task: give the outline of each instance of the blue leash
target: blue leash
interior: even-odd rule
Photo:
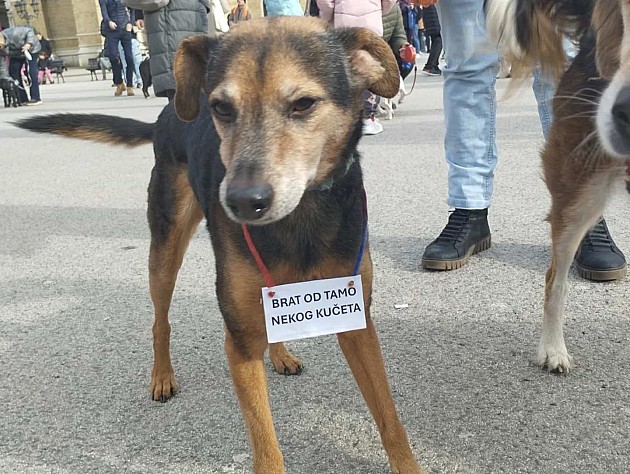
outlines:
[[[353,276],[357,276],[361,265],[365,249],[368,239],[368,223],[367,202],[367,198],[366,193],[364,188],[362,188],[361,193],[362,202],[363,206],[363,219],[362,234],[362,238],[359,250],[353,271]]]

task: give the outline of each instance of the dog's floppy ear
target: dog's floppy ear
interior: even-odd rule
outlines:
[[[369,90],[375,94],[387,98],[393,98],[398,91],[400,82],[397,61],[390,47],[380,36],[368,29],[362,28],[350,28],[346,29],[333,30],[332,33],[338,37],[350,55],[353,79],[359,87]]]
[[[619,68],[620,62],[620,53],[621,43],[624,32],[624,27],[620,7],[618,0],[598,0],[594,8],[592,20],[592,26],[597,35],[596,48],[596,65],[601,77],[610,80]]]
[[[179,118],[184,121],[193,121],[199,113],[199,95],[204,86],[208,59],[218,43],[218,39],[203,35],[195,35],[181,40],[174,62],[174,74],[176,82],[176,90],[174,108]]]

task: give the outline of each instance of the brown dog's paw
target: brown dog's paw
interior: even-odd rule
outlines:
[[[299,375],[303,372],[304,364],[297,358],[287,351],[282,343],[269,344],[269,357],[276,372],[285,375]]]
[[[391,472],[394,474],[425,474],[425,471],[418,467],[415,463],[408,463],[408,465],[399,467],[392,467]]]
[[[398,467],[392,467],[391,472],[393,474],[426,474],[426,472],[415,464],[416,463],[411,463],[406,466]]]
[[[173,370],[171,369],[158,373],[154,370],[152,374],[150,386],[149,390],[153,401],[159,401],[163,403],[175,395],[178,390],[178,386],[176,382]]]

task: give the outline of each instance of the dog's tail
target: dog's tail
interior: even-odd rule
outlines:
[[[563,43],[566,38],[577,41],[590,26],[592,13],[596,0],[486,0],[485,4],[486,22],[490,37],[497,43],[504,58],[511,63],[513,75],[518,76],[540,66],[546,73],[559,78],[566,68],[567,62]]]
[[[36,132],[55,134],[92,141],[133,147],[152,141],[155,127],[155,123],[146,123],[132,119],[100,114],[55,114],[32,117],[20,120],[14,123],[17,127]]]

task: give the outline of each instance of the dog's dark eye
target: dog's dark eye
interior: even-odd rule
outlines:
[[[298,116],[302,116],[310,111],[314,106],[317,102],[317,99],[309,97],[304,97],[299,99],[292,103],[291,108],[291,113]]]
[[[232,105],[225,102],[216,101],[211,103],[210,107],[212,112],[217,119],[228,122],[234,120],[235,116],[235,111]]]

